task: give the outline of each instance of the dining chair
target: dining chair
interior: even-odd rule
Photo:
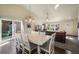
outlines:
[[[31,31],[31,34],[39,34],[39,32],[33,31]]]
[[[31,54],[33,50],[37,48],[37,45],[30,42],[27,34],[23,33],[22,34],[23,43],[24,45],[23,52],[24,54],[28,53],[24,50],[26,50],[30,53],[28,54]]]
[[[17,33],[16,36],[16,51],[18,54],[21,50],[21,53],[23,53],[23,45],[24,47],[23,42],[21,35],[21,33]]]
[[[45,35],[45,32],[41,32],[38,34],[42,35]]]
[[[51,35],[51,39],[49,39],[46,43],[41,46],[40,47],[41,50],[45,52],[50,54],[53,53],[54,53],[54,43],[55,37],[55,33]]]

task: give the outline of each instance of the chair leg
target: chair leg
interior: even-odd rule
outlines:
[[[54,54],[55,53],[53,49],[52,54]]]
[[[18,54],[20,50],[21,49],[16,47],[16,53]]]
[[[47,54],[46,52],[45,54]]]
[[[38,54],[40,54],[40,46],[38,44],[37,51],[38,49]]]
[[[31,51],[29,51],[29,54],[31,54]]]
[[[49,51],[49,54],[51,54],[51,51]]]
[[[23,55],[25,52],[23,47],[22,52]]]

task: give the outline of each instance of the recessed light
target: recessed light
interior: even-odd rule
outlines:
[[[46,21],[49,21],[47,18]]]
[[[55,9],[57,9],[60,5],[61,4],[56,4],[54,8]]]

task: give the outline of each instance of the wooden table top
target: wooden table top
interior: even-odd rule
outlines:
[[[35,44],[40,45],[42,45],[46,42],[52,37],[50,36],[39,34],[28,34],[29,41],[30,41]]]

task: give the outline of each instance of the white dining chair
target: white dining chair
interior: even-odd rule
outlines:
[[[41,32],[38,34],[42,35],[45,35],[45,32]]]
[[[23,54],[23,45],[24,47],[23,42],[21,35],[21,33],[17,33],[16,36],[16,51],[18,54],[21,50]]]
[[[32,51],[37,48],[37,45],[30,42],[28,37],[29,36],[24,33],[22,33],[23,45],[24,43],[23,53],[28,53],[24,50],[27,50],[29,53],[30,55]]]
[[[31,34],[39,34],[39,32],[33,31],[31,31]]]
[[[49,39],[46,43],[41,46],[40,47],[41,50],[45,52],[50,54],[53,53],[54,53],[54,45],[55,37],[55,33],[51,35],[51,39]]]

